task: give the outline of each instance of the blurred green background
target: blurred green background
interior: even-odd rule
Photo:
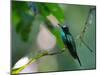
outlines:
[[[47,19],[47,15],[48,16],[51,14],[56,17],[60,24],[68,24],[68,26],[70,30],[70,32],[73,36],[75,40],[77,51],[79,57],[82,64],[82,66],[80,66],[77,60],[73,59],[69,52],[67,48],[66,51],[60,54],[50,55],[44,56],[32,63],[33,64],[35,63],[35,67],[33,66],[37,70],[33,71],[32,69],[29,71],[24,70],[21,72],[29,72],[27,73],[33,72],[42,72],[61,71],[73,70],[88,69],[95,69],[96,67],[96,57],[95,53],[96,45],[96,10],[92,10],[91,13],[89,13],[91,8],[95,8],[95,6],[83,5],[64,4],[48,3],[31,2],[17,1],[12,1],[11,19],[12,25],[11,23],[12,43],[12,56],[11,54],[12,62],[12,67],[22,58],[26,56],[29,60],[44,51],[52,52],[59,51],[63,48],[64,48],[64,45],[62,41],[59,28],[58,28],[50,23],[51,22]],[[93,51],[93,53],[90,52],[88,48],[84,45],[80,39],[76,39],[79,34],[81,34],[82,31],[85,26],[85,22],[87,21],[86,31],[84,32],[84,36],[82,37],[87,44]],[[31,6],[30,5],[31,3],[36,6]],[[28,69],[33,67],[31,65]],[[89,18],[87,20],[87,18],[89,14]],[[36,7],[36,10],[35,8],[33,7]]]

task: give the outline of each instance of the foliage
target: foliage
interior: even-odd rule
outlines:
[[[49,16],[51,14],[58,20],[61,25],[62,25],[67,22],[68,25],[69,23],[70,31],[76,40],[76,43],[80,38],[81,43],[83,43],[88,49],[89,50],[92,52],[93,52],[93,49],[90,48],[84,39],[86,31],[86,28],[89,27],[88,20],[92,19],[90,18],[89,18],[91,14],[94,15],[96,15],[90,12],[94,11],[95,11],[95,7],[93,5],[93,10],[91,11],[91,6],[82,6],[68,5],[64,5],[64,3],[62,8],[61,4],[51,3],[42,3],[32,2],[12,1],[12,26],[16,30],[17,36],[18,34],[21,38],[21,39],[24,43],[28,43],[29,41],[31,42],[36,40],[31,39],[30,41],[30,34],[32,35],[35,37],[37,37],[33,35],[35,35],[39,33],[37,33],[39,30],[39,26],[41,23],[41,22],[35,20],[40,20],[45,23],[47,28],[56,38],[57,42],[56,41],[57,45],[56,46],[60,48],[59,52],[50,53],[47,51],[42,52],[35,56],[36,57],[30,58],[30,59],[29,63],[28,63],[21,67],[16,69],[12,69],[12,74],[17,74],[19,73],[25,68],[29,65],[33,63],[32,62],[36,61],[40,58],[44,56],[50,55],[50,56],[54,55],[61,54],[64,52],[65,52],[63,41],[62,41],[60,33],[60,29],[56,27],[53,27],[53,26],[47,18],[47,16]],[[64,65],[69,66],[70,66],[70,62],[73,64],[70,55],[68,58],[64,57],[65,55],[63,54],[64,56],[62,56],[60,60],[64,60],[69,59],[67,60],[71,61]],[[31,8],[29,5],[29,3],[35,3],[37,9],[33,10],[32,9],[36,8],[34,7]],[[15,59],[16,61],[20,59],[19,57],[18,59],[17,56],[18,58],[17,54],[16,57],[17,59]],[[40,24],[38,26],[38,23],[36,26],[35,22],[39,23]],[[59,70],[63,67],[58,67],[61,68],[57,70]],[[12,64],[15,64],[13,61]],[[94,25],[96,24],[92,24],[90,25]],[[74,66],[72,65],[73,66],[69,68],[71,68]],[[68,55],[68,54],[69,53],[65,54]],[[76,64],[75,67],[77,67]],[[36,29],[37,31],[34,30]],[[66,69],[65,66],[64,68]],[[76,38],[77,36],[77,40]],[[22,57],[21,55],[20,57]],[[62,61],[61,63],[63,63]],[[37,11],[39,12],[36,12]]]

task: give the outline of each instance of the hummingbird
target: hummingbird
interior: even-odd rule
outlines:
[[[81,63],[79,57],[78,57],[76,49],[76,45],[73,37],[69,31],[69,29],[67,25],[62,25],[64,26],[59,25],[61,28],[61,36],[63,41],[66,48],[68,48],[69,51],[71,55],[74,59],[77,59],[81,67]]]

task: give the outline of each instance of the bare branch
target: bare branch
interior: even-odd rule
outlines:
[[[88,23],[93,10],[95,10],[95,8],[90,8],[87,18],[85,22],[84,27],[81,32],[76,38],[76,39],[80,39],[83,44],[92,52],[93,52],[93,51],[83,39],[85,33],[88,27],[88,25],[91,25]]]

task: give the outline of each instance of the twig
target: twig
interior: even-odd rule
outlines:
[[[80,39],[83,44],[92,52],[93,52],[93,51],[83,39],[85,33],[89,24],[88,23],[90,16],[93,10],[95,10],[95,8],[90,8],[86,21],[84,25],[84,27],[82,31],[77,37],[77,39]]]
[[[13,69],[11,73],[14,74],[18,74],[20,72],[29,65],[36,61],[40,58],[47,55],[54,55],[63,53],[65,50],[65,48],[63,49],[59,52],[50,53],[47,51],[45,51],[38,55],[34,58],[33,58],[26,64],[25,65],[15,69]]]
[[[85,46],[91,51],[89,52],[93,52],[93,51],[87,44],[81,37],[80,39]]]

